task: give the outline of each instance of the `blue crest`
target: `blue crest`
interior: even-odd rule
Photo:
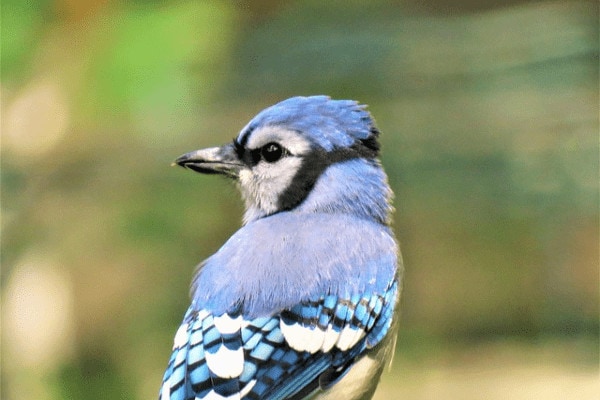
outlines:
[[[336,148],[349,147],[356,141],[367,139],[378,134],[370,113],[365,110],[366,106],[352,100],[332,100],[327,96],[322,95],[318,96],[303,97],[299,96],[290,98],[265,109],[255,116],[241,132],[238,138],[239,142],[243,143],[255,128],[265,126],[281,126],[291,130],[301,132],[326,151],[331,151]]]

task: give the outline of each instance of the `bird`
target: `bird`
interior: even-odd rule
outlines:
[[[353,100],[336,100],[324,95],[290,97],[259,112],[232,142],[183,154],[173,164],[199,173],[224,175],[237,183],[245,205],[242,226],[217,251],[198,266],[191,284],[191,303],[175,336],[171,355],[159,393],[159,400],[222,399],[340,399],[371,399],[383,370],[393,356],[398,328],[398,305],[402,284],[403,266],[398,243],[392,230],[393,194],[380,161],[379,131],[366,105]]]

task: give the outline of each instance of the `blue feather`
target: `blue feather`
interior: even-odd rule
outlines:
[[[297,400],[317,397],[322,393],[349,400],[370,398],[385,360],[390,357],[395,333],[395,311],[401,285],[402,266],[397,244],[390,226],[393,194],[377,157],[379,132],[365,106],[351,100],[332,100],[326,96],[292,97],[262,111],[244,127],[234,142],[223,146],[187,153],[175,160],[177,164],[202,173],[218,173],[237,180],[246,204],[245,223],[218,251],[199,266],[192,284],[192,302],[177,333],[160,392],[160,400],[223,399]],[[351,379],[350,384],[337,383]]]
[[[245,327],[233,334],[220,332],[214,323],[215,316],[204,310],[199,311],[192,308],[186,313],[182,330],[186,334],[184,342],[175,345],[172,357],[174,367],[169,366],[165,375],[160,397],[178,400],[207,396],[212,393],[228,397],[240,392],[249,399],[282,399],[295,395],[307,387],[315,389],[324,384],[319,378],[326,370],[336,371],[332,375],[338,379],[345,372],[346,364],[368,349],[377,345],[387,333],[391,319],[387,310],[392,310],[396,302],[397,282],[393,281],[384,293],[365,296],[354,295],[350,298],[335,298],[335,305],[332,296],[325,296],[305,304],[301,304],[286,312],[286,316],[276,315],[269,318],[260,317],[253,320],[244,320],[241,325]],[[329,325],[337,332],[350,328],[359,330],[363,335],[349,350],[342,350],[335,346],[327,351],[308,352],[294,350],[280,328],[284,318],[289,323],[296,323],[324,331]],[[244,355],[243,371],[238,377],[226,378],[217,374],[206,361],[205,354],[217,351],[227,337],[231,339],[229,344],[236,343],[231,349],[242,348]],[[317,324],[327,309],[336,311],[324,329]],[[366,329],[366,320],[372,316],[377,322],[373,330]],[[378,311],[370,306],[381,304]],[[321,309],[320,313],[315,313],[314,309]]]

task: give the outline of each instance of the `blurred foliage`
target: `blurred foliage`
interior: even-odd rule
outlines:
[[[383,161],[396,194],[396,228],[406,264],[400,339],[393,375],[384,381],[381,398],[479,398],[480,392],[457,388],[453,376],[476,380],[475,369],[489,379],[488,398],[501,398],[506,385],[521,387],[520,370],[532,379],[510,398],[589,397],[598,387],[598,217],[598,7],[595,2],[575,1],[532,2],[358,1],[344,2],[204,1],[30,1],[5,0],[1,13],[2,167],[2,399],[151,398],[156,395],[175,331],[189,301],[187,293],[194,265],[215,251],[238,226],[243,208],[234,187],[227,182],[167,167],[180,153],[230,140],[256,111],[291,95],[324,93],[337,98],[353,98],[369,104],[383,134]],[[542,384],[558,390],[534,392]]]

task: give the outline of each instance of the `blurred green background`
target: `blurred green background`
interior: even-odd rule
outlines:
[[[326,94],[368,103],[382,132],[383,161],[396,194],[395,229],[401,243],[406,266],[400,335],[394,364],[384,377],[375,399],[596,399],[599,393],[598,15],[598,2],[568,1],[472,0],[320,1],[235,1],[3,0],[1,12],[2,176],[2,399],[155,399],[176,329],[188,304],[188,289],[194,266],[213,252],[240,226],[242,203],[230,182],[169,167],[171,161],[184,152],[228,141],[262,108],[293,95]]]

